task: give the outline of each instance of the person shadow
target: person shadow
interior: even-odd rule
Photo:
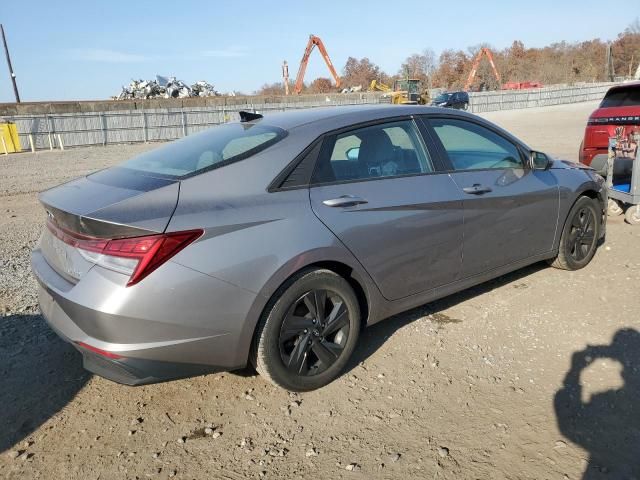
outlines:
[[[62,340],[49,328],[41,315],[25,314],[0,315],[0,453],[12,448],[20,453],[26,449],[19,443],[26,439],[32,439],[32,434],[71,401],[92,376],[82,368],[81,355],[70,345]]]
[[[629,328],[617,330],[610,345],[589,346],[583,350],[573,354],[570,368],[565,377],[562,388],[555,395],[554,404],[559,430],[568,439],[588,451],[589,455],[588,464],[583,475],[583,480],[607,479],[640,479],[640,331]],[[624,386],[592,395],[587,402],[582,401],[583,388],[580,382],[580,373],[597,359],[608,359],[621,363]]]

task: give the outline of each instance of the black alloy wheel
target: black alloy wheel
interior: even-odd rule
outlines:
[[[309,391],[327,385],[343,371],[356,347],[362,323],[359,301],[352,286],[347,279],[330,270],[319,268],[310,268],[295,274],[276,291],[265,309],[257,327],[252,348],[251,360],[260,374],[276,385],[291,391]]]
[[[317,289],[305,293],[292,304],[283,321],[279,338],[281,359],[288,369],[296,374],[309,376],[321,373],[334,364],[344,350],[349,334],[349,314],[344,300],[337,293],[321,289]]]
[[[585,206],[576,211],[571,221],[571,227],[569,235],[567,239],[570,256],[577,262],[583,261],[594,247],[596,240],[596,230],[595,223],[597,220],[591,209]]]
[[[596,252],[602,226],[602,222],[605,217],[600,201],[581,195],[572,207],[566,219],[558,247],[557,256],[548,261],[553,267],[568,270],[575,270],[585,267],[591,260]]]

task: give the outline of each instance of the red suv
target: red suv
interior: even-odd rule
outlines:
[[[640,130],[640,82],[633,82],[612,87],[608,91],[597,109],[589,117],[583,141],[580,147],[579,158],[580,162],[589,165],[602,175],[606,177],[607,163],[607,155],[609,138],[617,136],[626,138]]]

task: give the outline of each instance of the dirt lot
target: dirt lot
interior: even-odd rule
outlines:
[[[536,265],[452,297],[402,314],[367,330],[347,372],[331,385],[317,392],[293,395],[271,386],[249,371],[209,376],[135,388],[121,386],[83,372],[79,355],[50,331],[39,314],[28,257],[41,228],[42,214],[36,203],[36,192],[74,177],[117,162],[154,145],[135,145],[0,157],[0,387],[0,478],[130,479],[135,478],[373,478],[516,479],[640,478],[640,318],[640,231],[617,218],[609,221],[607,241],[587,268],[571,273]],[[594,103],[486,115],[535,147],[575,160],[583,126]]]

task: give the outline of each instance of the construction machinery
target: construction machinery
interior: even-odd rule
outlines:
[[[482,47],[476,56],[473,62],[472,67],[464,87],[465,92],[469,90],[475,78],[479,64],[483,56],[486,56],[489,61],[494,75],[496,79],[499,86],[501,82],[501,78],[496,68],[491,50],[485,47]]]
[[[307,45],[300,64],[296,79],[294,90],[296,94],[300,94],[302,91],[304,83],[304,78],[309,58],[313,50],[317,46],[335,82],[336,89],[340,87],[341,81],[332,63],[325,47],[321,39],[318,37],[312,34],[309,38]]]
[[[392,91],[391,87],[385,84],[374,79],[375,80],[372,80],[369,87],[369,91],[381,91],[386,93]]]
[[[391,104],[418,104],[423,105],[428,104],[430,100],[428,90],[423,88],[420,79],[415,79],[406,78],[402,80],[395,80],[393,88],[381,82],[374,80],[370,83],[369,91],[382,91],[387,96],[391,98]]]

